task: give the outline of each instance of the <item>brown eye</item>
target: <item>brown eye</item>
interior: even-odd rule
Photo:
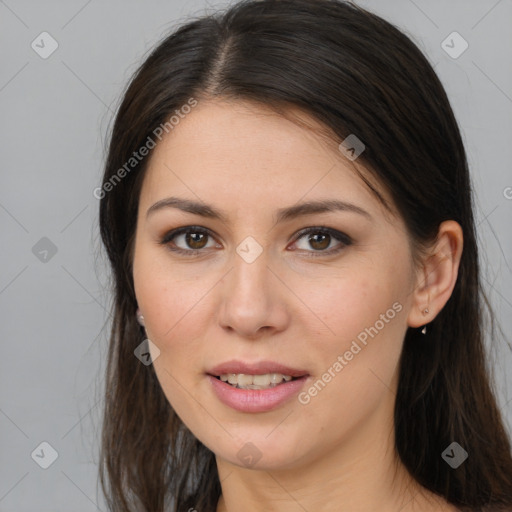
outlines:
[[[200,252],[204,252],[203,249],[207,248],[208,239],[213,237],[207,230],[197,227],[191,226],[189,227],[179,228],[168,233],[164,237],[160,242],[163,245],[168,245],[171,251],[182,254],[194,254]]]
[[[314,256],[331,255],[339,252],[353,243],[352,239],[343,233],[333,229],[324,227],[314,227],[305,229],[299,233],[295,243],[303,238],[306,240],[305,247],[298,247],[299,250],[309,253],[308,256]],[[169,247],[171,251],[179,254],[190,255],[197,254],[204,251],[207,247],[208,240],[213,237],[209,231],[199,227],[190,226],[176,229],[166,234],[160,243]],[[329,248],[334,241],[339,242],[334,247]]]
[[[316,250],[322,250],[326,249],[329,245],[332,237],[328,234],[312,234],[314,235],[309,235],[308,239],[308,243]]]
[[[184,235],[185,242],[190,248],[195,249],[202,249],[206,245],[206,241],[208,236],[207,234],[201,233],[189,232]]]
[[[297,247],[298,249],[306,251],[311,256],[318,256],[335,254],[353,243],[350,237],[341,232],[329,228],[317,227],[315,228],[308,228],[299,233],[294,246],[303,238],[306,240],[302,247]],[[335,240],[339,243],[333,247],[331,245]]]

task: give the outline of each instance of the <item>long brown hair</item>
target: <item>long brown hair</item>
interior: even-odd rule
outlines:
[[[101,237],[111,264],[113,279],[113,314],[106,374],[100,461],[100,481],[111,512],[178,510],[215,511],[221,491],[214,454],[196,439],[171,408],[162,391],[152,365],[143,365],[133,354],[145,336],[134,315],[137,307],[132,275],[133,246],[139,196],[148,158],[126,165],[138,149],[156,139],[159,127],[170,129],[169,118],[192,98],[201,101],[216,97],[255,101],[284,113],[288,107],[298,108],[322,123],[339,143],[353,132],[367,147],[358,159],[389,192],[407,226],[408,234],[415,248],[434,238],[441,222],[453,218],[463,229],[464,247],[456,285],[447,304],[428,327],[427,337],[418,333],[418,329],[408,329],[403,345],[395,410],[395,444],[398,455],[409,472],[421,485],[465,510],[506,510],[512,507],[512,465],[511,444],[496,401],[484,348],[486,298],[481,286],[468,164],[459,129],[445,92],[430,64],[413,42],[390,23],[356,5],[338,0],[245,0],[222,12],[193,19],[176,29],[153,50],[134,75],[123,97],[112,128],[101,193],[99,217]],[[440,455],[454,440],[470,454],[463,464],[453,470]]]

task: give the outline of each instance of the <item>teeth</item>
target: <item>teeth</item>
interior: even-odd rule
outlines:
[[[292,380],[292,376],[285,375],[278,373],[271,373],[267,374],[261,375],[237,374],[224,374],[220,376],[220,380],[228,383],[235,387],[245,389],[265,389],[277,386],[283,382]]]

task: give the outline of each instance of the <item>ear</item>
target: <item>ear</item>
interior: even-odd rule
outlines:
[[[412,307],[408,317],[408,326],[413,327],[420,327],[432,321],[442,309],[450,297],[456,282],[463,245],[463,235],[461,226],[452,220],[441,223],[436,241],[423,262],[422,267],[417,274],[417,280],[413,295]],[[428,308],[428,313],[424,312]]]

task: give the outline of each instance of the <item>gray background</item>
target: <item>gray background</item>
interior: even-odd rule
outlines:
[[[107,510],[101,495],[97,490],[97,452],[102,402],[101,393],[108,329],[104,329],[109,303],[105,257],[100,253],[97,220],[98,202],[92,192],[100,183],[105,136],[124,85],[145,54],[170,29],[185,21],[188,14],[200,14],[211,9],[204,1],[108,1],[92,0],[54,1],[0,0],[0,124],[1,158],[0,221],[2,235],[0,297],[2,354],[0,360],[0,512]],[[512,188],[512,74],[510,65],[512,52],[512,0],[398,0],[388,1],[368,0],[357,2],[401,27],[427,54],[445,86],[462,130],[473,176],[485,282],[507,340],[512,332]],[[505,374],[512,369],[512,355],[505,338],[493,342],[493,363],[498,397],[510,431],[512,427],[512,379]],[[450,57],[440,44],[455,30],[470,44],[459,58]],[[45,30],[59,43],[56,51],[44,60],[30,45]],[[59,454],[49,469],[43,469],[35,462],[50,461],[51,451],[40,444],[47,441]],[[454,51],[461,49],[460,41],[448,41]],[[210,6],[227,5],[213,2]]]

